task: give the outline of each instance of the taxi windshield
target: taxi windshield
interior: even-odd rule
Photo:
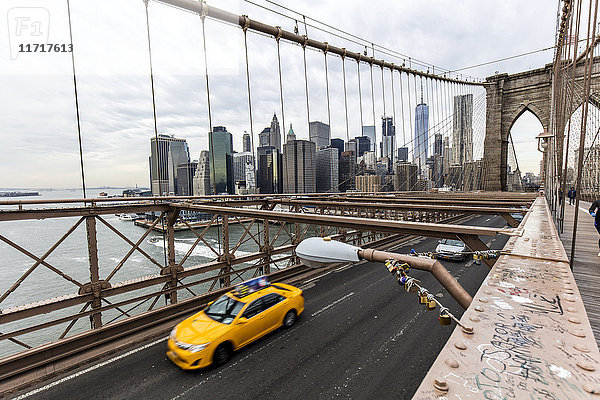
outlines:
[[[226,295],[223,295],[206,308],[204,312],[207,316],[216,321],[225,324],[231,324],[231,323],[240,311],[244,305],[244,303],[235,300]]]

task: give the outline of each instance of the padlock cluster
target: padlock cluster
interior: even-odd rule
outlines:
[[[473,258],[474,260],[493,259],[497,258],[500,254],[500,250],[487,250],[485,251],[477,251],[473,252]]]
[[[410,293],[417,293],[420,304],[425,304],[428,310],[434,310],[438,304],[440,309],[439,321],[440,325],[450,325],[452,319],[458,322],[449,311],[449,310],[436,300],[433,294],[429,293],[427,289],[421,286],[419,281],[413,277],[408,276],[409,264],[396,260],[390,259],[385,262],[386,267],[390,273],[394,274],[399,285],[404,285],[405,290]]]
[[[412,248],[409,254],[412,256],[423,256],[435,259],[435,257],[436,253],[432,252],[416,252],[416,250]]]

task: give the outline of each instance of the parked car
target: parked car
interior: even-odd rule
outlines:
[[[465,254],[468,250],[463,242],[459,240],[453,239],[441,239],[435,251],[436,258],[449,259],[449,260],[462,261],[466,259],[467,255]]]
[[[269,283],[266,277],[259,277],[238,285],[231,291],[224,294],[201,311],[183,321],[173,328],[169,338],[167,355],[170,360],[182,369],[198,369],[212,364],[221,365],[228,362],[233,352],[282,326],[289,329],[304,310],[304,300],[302,290],[284,283]]]

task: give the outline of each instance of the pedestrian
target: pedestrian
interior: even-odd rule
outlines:
[[[594,225],[599,234],[600,234],[600,199],[595,201],[591,204],[589,211],[592,216],[596,218],[595,219]],[[600,248],[600,238],[599,240],[599,250]],[[599,258],[600,256],[600,251],[598,254]]]
[[[576,191],[573,187],[572,186],[568,192],[569,204],[572,205],[574,204],[575,199],[576,195]]]

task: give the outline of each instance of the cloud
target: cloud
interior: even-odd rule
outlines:
[[[149,144],[154,128],[144,7],[141,1],[108,0],[101,2],[77,2],[72,5],[73,32],[86,179],[89,186],[113,185],[147,186]],[[525,4],[515,0],[488,4],[472,0],[455,4],[439,1],[426,2],[393,2],[374,0],[366,7],[364,2],[310,2],[302,11],[330,24],[394,50],[445,68],[458,68],[548,46],[554,41],[555,10],[540,1]],[[70,54],[27,54],[9,61],[8,42],[0,42],[0,82],[3,92],[0,102],[0,137],[3,143],[3,156],[0,160],[1,185],[19,187],[76,187],[80,185],[79,152]],[[186,138],[193,158],[207,148],[208,116],[201,22],[198,16],[151,1],[149,11],[158,132]],[[212,125],[226,125],[234,135],[234,148],[241,149],[241,133],[250,131],[243,35],[241,29],[207,19],[206,29]],[[382,88],[381,69],[373,66],[373,87],[375,96],[372,100],[369,65],[361,67],[362,120],[365,125],[373,124],[373,105],[378,138],[382,114],[396,115],[398,136],[411,140],[416,98],[420,96],[420,81],[384,71]],[[274,112],[282,123],[276,43],[273,39],[249,32],[247,36],[254,136],[270,123]],[[329,54],[327,58],[332,135],[347,139],[345,96],[348,107],[348,137],[355,137],[360,131],[361,116],[356,62],[346,60],[346,92],[344,96],[341,58]],[[308,138],[308,128],[302,47],[281,41],[281,60],[286,133],[291,122],[299,138]],[[310,120],[329,120],[323,54],[306,49]],[[451,89],[425,80],[424,85],[425,96],[431,108],[430,127],[449,135],[448,113],[450,108],[441,95],[449,96]],[[296,23],[242,1],[224,1],[214,5],[291,31]],[[511,73],[551,62],[551,52],[530,57],[465,71],[482,79],[498,70]],[[46,1],[43,5],[50,10],[50,41],[68,43],[68,29],[65,6]],[[363,51],[361,46],[308,27],[309,36],[355,51]],[[402,59],[376,53],[376,57],[399,63]],[[297,2],[283,1],[284,5],[294,8],[300,7]],[[0,30],[6,31],[5,19],[0,18]],[[301,16],[297,16],[300,30],[304,31]],[[392,100],[392,78],[396,97]],[[482,102],[477,112],[484,111]],[[521,140],[515,132],[513,139]]]

